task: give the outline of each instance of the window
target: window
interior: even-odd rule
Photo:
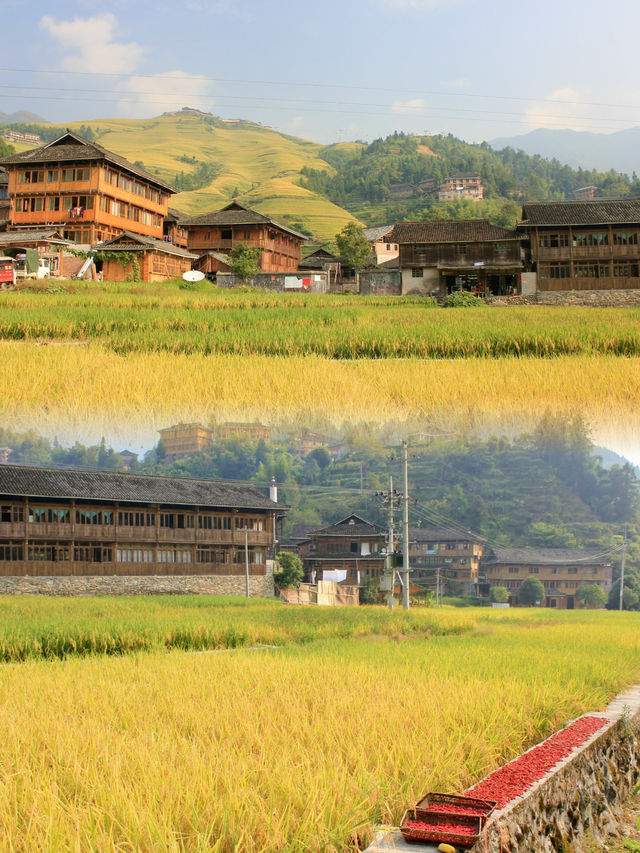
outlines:
[[[613,232],[613,245],[638,245],[638,232]]]
[[[569,567],[568,569],[568,573],[571,574],[577,574],[578,572],[578,568],[576,567]]]
[[[518,567],[509,567],[509,570],[508,570],[510,574],[519,574],[519,570],[520,571]]]
[[[48,211],[56,211],[60,210],[60,198],[57,196],[50,196],[48,199]]]
[[[47,173],[47,182],[54,182],[58,180],[58,170],[48,170]]]
[[[224,240],[232,240],[233,238],[233,233],[232,229],[221,229],[221,239]]]
[[[423,278],[423,268],[419,267],[416,267],[412,268],[412,278]]]
[[[22,561],[24,557],[23,545],[6,541],[4,542],[0,542],[0,561]]]
[[[537,567],[530,567],[529,569],[529,573],[532,574],[539,574],[539,568]]]
[[[358,543],[356,542],[351,542],[350,545],[350,552],[353,553],[357,553],[358,551]]]
[[[225,550],[213,547],[205,547],[201,546],[197,548],[196,561],[199,563],[215,563],[224,564],[228,562],[227,557],[227,553]]]

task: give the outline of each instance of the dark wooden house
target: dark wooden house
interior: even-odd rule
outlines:
[[[309,533],[308,540],[299,546],[299,553],[303,561],[306,576],[313,582],[328,579],[338,579],[335,573],[345,576],[339,580],[349,584],[358,584],[366,577],[380,578],[384,569],[387,532],[382,528],[353,514],[327,527],[315,530]]]
[[[266,575],[267,553],[274,545],[275,518],[285,510],[255,487],[218,481],[146,476],[108,472],[58,470],[2,464],[0,468],[0,576],[157,575],[240,575],[245,573],[245,529],[251,575]]]
[[[522,210],[522,220],[518,225],[518,230],[529,237],[531,269],[537,274],[537,290],[544,291],[622,289],[640,289],[640,198],[630,199],[526,203]]]
[[[306,238],[298,232],[236,202],[232,203],[220,210],[182,220],[182,226],[187,232],[187,244],[189,250],[202,258],[197,267],[206,273],[214,273],[222,269],[216,258],[216,254],[226,256],[233,248],[242,243],[260,249],[260,271],[272,273],[297,271],[301,253],[301,246]]]
[[[520,293],[520,277],[523,267],[521,244],[525,236],[494,225],[485,219],[455,221],[398,222],[389,236],[390,241],[399,245],[399,263],[401,271],[403,293],[417,292],[443,297],[457,290],[468,290],[480,294],[508,295]]]

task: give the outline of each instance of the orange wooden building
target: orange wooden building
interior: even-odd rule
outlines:
[[[9,230],[41,229],[47,226],[55,226],[61,229],[63,238],[76,243],[90,244],[108,240],[120,234],[125,230],[163,240],[163,222],[168,210],[168,198],[175,191],[158,178],[108,150],[73,133],[68,132],[46,145],[4,158],[0,163],[9,173],[8,194],[11,201]]]
[[[186,271],[190,270],[197,256],[180,247],[162,240],[125,231],[116,237],[93,247],[96,252],[96,259],[102,261],[102,272],[104,281],[125,281],[138,280],[148,282],[163,281],[181,277]]]
[[[236,202],[232,203],[220,210],[183,220],[181,226],[188,231],[188,250],[202,257],[197,266],[204,272],[216,273],[222,268],[212,253],[227,253],[240,243],[261,249],[260,271],[273,273],[297,271],[301,253],[301,246],[306,238],[298,232]]]

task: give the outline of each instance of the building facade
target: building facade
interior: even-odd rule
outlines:
[[[576,549],[556,549],[546,548],[532,549],[495,548],[485,564],[488,587],[503,586],[509,591],[509,604],[518,605],[518,591],[525,578],[534,577],[541,581],[545,591],[545,598],[540,602],[542,606],[560,609],[575,609],[577,605],[576,594],[581,586],[588,584],[598,584],[608,596],[612,583],[612,567],[610,562],[599,553]]]
[[[251,575],[267,575],[267,556],[275,541],[276,519],[286,509],[268,498],[257,488],[231,483],[104,472],[72,471],[1,465],[0,470],[0,576],[54,576],[245,575],[247,556]]]
[[[338,579],[347,584],[360,584],[368,577],[378,580],[382,575],[385,563],[386,533],[384,529],[353,514],[329,526],[310,532],[307,540],[299,545],[299,554],[303,561],[306,576],[313,582],[320,580],[334,580]]]
[[[446,180],[439,188],[438,195],[438,201],[448,201],[460,198],[466,198],[474,200],[481,200],[484,196],[484,189],[480,176],[476,173],[463,174],[455,175]]]
[[[8,192],[11,203],[9,229],[20,231],[55,226],[66,240],[86,245],[108,240],[126,230],[162,240],[164,218],[167,213],[169,196],[175,191],[158,178],[106,149],[71,132],[67,132],[46,145],[4,158],[0,163],[9,173]]]
[[[370,243],[375,257],[375,261],[377,265],[381,265],[398,258],[399,254],[399,245],[390,239],[394,226],[389,224],[387,226],[373,227],[363,229],[363,234]]]
[[[216,262],[215,254],[227,255],[233,248],[242,243],[260,249],[260,271],[273,273],[297,271],[301,253],[301,246],[306,238],[297,232],[233,201],[221,210],[184,219],[181,224],[187,233],[187,243],[189,251],[205,257],[198,267],[204,272],[216,273],[221,267]]]
[[[491,224],[486,220],[448,220],[427,222],[397,222],[389,239],[399,245],[399,264],[401,272],[403,293],[418,292],[443,297],[457,290],[470,290],[480,295],[514,295],[520,292],[520,278],[523,268],[521,244],[524,236]]]
[[[124,231],[118,236],[94,246],[98,259],[102,257],[102,269],[103,279],[109,281],[125,281],[138,280],[148,282],[164,281],[179,278],[190,269],[197,256],[168,241]]]
[[[446,592],[448,585],[461,586],[464,593],[477,595],[480,578],[480,562],[484,552],[484,539],[473,534],[442,528],[411,528],[409,539],[409,559],[411,570],[411,583],[418,587],[434,589],[438,586],[441,591]]]
[[[213,431],[199,423],[181,423],[159,430],[159,432],[167,459],[179,459],[188,457],[201,452],[211,446],[213,441]]]
[[[640,198],[630,199],[526,203],[517,229],[528,236],[530,245],[530,265],[536,276],[537,290],[542,291],[632,289],[640,288]]]

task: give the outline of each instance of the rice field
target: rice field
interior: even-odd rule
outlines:
[[[0,683],[3,735],[0,745],[0,849],[15,851],[212,851],[216,853],[342,853],[364,848],[375,822],[397,822],[405,805],[430,789],[459,791],[579,714],[603,707],[617,692],[640,677],[640,625],[637,614],[466,611],[467,631],[419,636],[378,634],[338,638],[311,631],[318,639],[286,642],[277,649],[226,654],[195,654],[177,650],[114,656],[70,657],[61,661],[30,661],[2,668]],[[237,608],[252,625],[263,620],[256,607]],[[306,622],[312,609],[292,608],[300,622]],[[447,608],[435,615],[447,621]]]

